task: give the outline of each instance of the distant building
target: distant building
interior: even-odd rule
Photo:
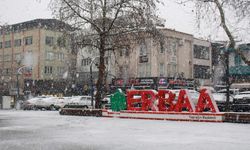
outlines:
[[[130,48],[121,49],[116,52],[117,63],[115,65],[116,70],[115,75],[125,81],[118,83],[126,84],[124,82],[128,82],[132,78],[155,78],[156,86],[159,86],[159,82],[163,83],[161,78],[176,78],[193,79],[201,85],[211,85],[211,68],[212,64],[211,49],[211,43],[207,41],[198,39],[193,37],[193,35],[188,34],[168,29],[159,29],[163,36],[162,40],[158,40],[146,33],[145,36],[142,40],[134,42],[134,43],[128,46]]]
[[[240,56],[234,52],[231,52],[229,58],[230,56],[230,67],[229,72],[231,76],[234,83],[232,86],[234,88],[246,88],[250,89],[250,66],[246,65]],[[246,58],[249,60],[250,60],[250,45],[249,43],[247,44],[240,44],[238,47]],[[244,85],[242,85],[236,86],[237,83],[244,83]]]
[[[72,77],[72,72],[75,68],[75,55],[74,55],[70,39],[70,37],[65,37],[65,32],[71,30],[70,26],[60,21],[53,19],[38,19],[29,21],[11,25],[5,26],[0,29],[0,65],[1,89],[16,91],[17,78],[18,70],[22,74],[18,75],[21,89],[31,87],[35,83],[34,81],[52,80],[55,81],[61,79],[67,79]]]
[[[236,52],[230,49],[229,54],[229,69],[230,79],[233,83],[230,88],[250,88],[250,66],[248,66]],[[215,86],[218,86],[225,85],[224,81],[225,77],[225,66],[223,60],[223,54],[226,50],[226,42],[213,42],[212,45],[213,61],[212,59],[213,69],[213,75],[214,73],[213,82]],[[247,59],[250,59],[250,44],[241,44],[236,46],[239,48],[243,54]],[[244,83],[244,85],[242,84],[240,83]]]
[[[77,72],[79,75],[77,82],[80,83],[87,85],[89,85],[91,84],[90,77],[91,75],[90,70],[91,62],[92,64],[92,72],[93,84],[96,84],[98,77],[98,72],[99,58],[99,54],[97,49],[95,49],[88,47],[86,47],[78,51],[77,56],[77,64],[76,66]],[[106,83],[109,84],[111,83],[112,78],[114,78],[114,65],[115,67],[114,55],[111,50],[106,52],[105,60],[105,64],[106,68],[105,73]]]

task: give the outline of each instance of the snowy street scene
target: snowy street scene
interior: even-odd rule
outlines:
[[[250,150],[250,0],[0,0],[0,146],[0,150],[197,150]]]
[[[216,123],[187,122],[169,121],[142,120],[132,119],[107,118],[95,117],[69,116],[60,116],[56,111],[14,111],[0,111],[0,146],[1,150],[57,150],[126,150],[150,150],[155,149],[159,150],[172,149],[179,149],[192,150],[196,149],[207,150],[213,150],[217,149],[224,150],[248,150],[250,146],[250,124]]]

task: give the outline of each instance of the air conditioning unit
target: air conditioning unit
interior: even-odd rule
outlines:
[[[185,42],[185,39],[181,39],[181,41],[180,39],[178,45],[181,46],[183,46]]]

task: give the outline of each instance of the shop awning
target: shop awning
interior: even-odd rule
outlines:
[[[242,75],[247,76],[245,75],[250,75],[250,66],[233,66],[235,67],[230,67],[229,71],[230,75]]]

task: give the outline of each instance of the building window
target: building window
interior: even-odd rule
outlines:
[[[64,59],[64,54],[62,53],[58,53],[57,56],[58,60],[63,61]]]
[[[124,49],[125,53],[125,56],[129,56],[129,49],[127,48]]]
[[[54,38],[52,37],[46,36],[45,40],[45,44],[50,46],[54,45]]]
[[[145,77],[146,76],[145,67],[147,65],[141,64],[140,64],[138,68],[139,69],[138,73],[139,71],[139,77]]]
[[[90,65],[91,61],[91,59],[89,58],[84,58],[86,59],[82,59],[81,65],[83,66],[87,66]]]
[[[32,36],[28,36],[30,37],[25,37],[24,39],[25,45],[31,45],[32,44],[32,40],[33,40]]]
[[[140,46],[140,55],[147,55],[147,48],[145,43],[143,42]]]
[[[44,74],[52,74],[53,72],[53,67],[51,66],[45,66],[44,69]]]
[[[150,77],[151,75],[151,65],[149,64],[147,65],[146,66],[146,77]]]
[[[203,59],[209,60],[210,56],[209,58],[209,47],[202,46],[196,45],[194,45],[194,52],[193,50],[194,54],[194,58]]]
[[[3,34],[8,35],[10,34],[10,31],[9,30],[5,30],[5,33]]]
[[[164,70],[165,66],[164,68],[164,63],[160,63],[159,68],[159,73],[160,77],[162,77],[166,74],[164,74]]]
[[[20,39],[16,39],[14,42],[14,46],[17,47],[21,46],[22,40]]]
[[[177,50],[177,41],[172,41],[171,45],[172,53],[175,57],[176,56]]]
[[[177,71],[177,65],[176,64],[172,64],[172,71],[175,75]]]
[[[9,40],[10,41],[5,41],[5,48],[10,48],[11,46],[11,41]]]
[[[57,67],[57,71],[58,75],[62,75],[64,72],[64,67]]]
[[[20,53],[16,53],[15,55],[15,59],[16,61],[20,61],[21,59],[21,54]]]
[[[165,51],[164,41],[161,41],[160,44],[160,53],[164,53]]]
[[[194,65],[194,78],[207,79],[209,79],[210,75],[210,70],[209,72],[210,68],[209,66],[198,65]]]
[[[0,42],[0,49],[4,48],[3,47],[3,42]]]
[[[67,42],[65,37],[58,37],[57,41],[57,45],[60,47],[66,47],[66,42]]]
[[[11,61],[11,55],[4,55],[4,61]]]
[[[129,49],[128,48],[124,48],[119,51],[121,57],[124,56],[129,56]]]
[[[171,64],[168,64],[167,67],[167,76],[170,76],[168,77],[172,76],[171,68]]]
[[[53,60],[54,58],[54,53],[52,52],[47,51],[46,54],[46,60]]]

